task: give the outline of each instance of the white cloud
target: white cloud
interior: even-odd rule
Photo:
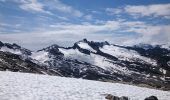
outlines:
[[[119,29],[120,23],[116,21],[107,21],[100,24],[92,24],[88,23],[84,24],[78,24],[60,23],[52,25],[51,24],[49,28],[46,27],[45,29],[41,28],[39,30],[32,32],[19,33],[7,34],[0,34],[0,40],[7,42],[12,41],[20,44],[25,46],[29,48],[36,49],[38,48],[39,49],[43,47],[43,46],[47,46],[56,43],[68,43],[69,40],[69,44],[72,43],[84,38],[87,38],[91,40],[98,40],[103,41],[108,40],[112,40],[113,36],[113,34],[109,34],[118,29]],[[103,32],[107,33],[108,34],[103,34]],[[69,45],[68,44],[64,44],[67,45]]]
[[[44,8],[44,5],[40,3],[36,0],[22,0],[19,2],[23,4],[19,5],[20,8],[27,11],[34,11],[39,12],[52,14],[48,11],[46,11],[42,8]]]
[[[157,17],[170,18],[170,4],[155,4],[151,5],[138,5],[140,6],[129,5],[124,8],[125,12],[131,15],[139,17],[148,16]]]
[[[13,28],[17,28],[21,27],[21,24],[9,24],[1,22],[0,24],[0,28],[1,27]]]
[[[100,40],[102,41],[107,40],[117,44],[127,43],[131,44],[144,42],[147,43],[170,43],[170,25],[161,25],[159,24],[155,25],[151,23],[147,23],[140,21],[130,21],[121,19],[104,21],[105,20],[94,19],[97,21],[93,24],[88,22],[84,22],[76,24],[57,21],[56,18],[62,20],[69,20],[69,16],[64,17],[66,13],[74,18],[80,17],[80,18],[93,21],[93,16],[89,14],[86,15],[78,10],[68,5],[64,4],[58,0],[53,0],[40,2],[36,0],[14,0],[23,10],[33,12],[37,12],[50,14],[56,12],[54,11],[60,12],[53,16],[42,15],[38,17],[40,21],[34,20],[38,22],[33,22],[29,20],[31,26],[24,22],[23,21],[24,25],[16,25],[12,24],[0,23],[0,31],[4,29],[4,27],[19,27],[22,29],[29,28],[32,32],[24,30],[28,32],[20,32],[20,30],[15,29],[13,30],[9,28],[5,28],[6,29],[14,32],[13,34],[0,34],[0,40],[7,42],[12,41],[12,42],[21,43],[24,45],[40,48],[39,46],[44,47],[43,44],[48,45],[55,43],[59,43],[63,42],[68,43],[68,41],[72,41],[72,43],[81,39],[86,38],[93,40]],[[107,8],[106,11],[111,14],[116,14],[127,13],[131,15],[141,17],[145,16],[158,17],[168,18],[170,16],[169,9],[169,4],[156,4],[158,5],[138,6],[133,6],[131,5],[120,8]],[[39,23],[35,26],[34,23]],[[60,16],[56,15],[62,13]],[[132,33],[134,35],[128,35]],[[96,13],[98,12],[93,12]]]
[[[159,44],[170,44],[170,33],[169,35],[170,29],[170,25],[154,25],[139,21],[132,21],[118,20],[116,21],[112,20],[110,21],[101,21],[100,23],[96,24],[86,23],[88,22],[81,24],[59,23],[47,26],[44,27],[46,28],[42,28],[42,27],[37,30],[33,32],[29,33],[4,34],[0,34],[0,40],[5,41],[5,42],[12,41],[18,43],[23,43],[21,44],[27,47],[36,49],[39,48],[39,49],[43,47],[43,46],[47,46],[56,43],[62,44],[65,43],[64,45],[72,45],[72,43],[84,38],[88,38],[89,40],[100,41],[105,41],[105,40],[118,44],[130,44],[145,43],[154,44],[152,43]],[[134,35],[128,35],[130,34],[128,33],[132,34]],[[31,45],[31,44],[35,44],[36,45]]]
[[[90,9],[91,13],[96,14],[102,14],[102,12],[100,11],[95,10],[91,10]]]
[[[82,17],[84,14],[78,10],[73,8],[73,7],[63,3],[59,0],[49,0],[45,1],[47,0],[42,1],[36,0],[12,0],[14,1],[8,0],[3,0],[3,2],[8,1],[12,2],[16,2],[22,10],[28,11],[31,12],[35,13],[33,12],[45,13],[51,15],[55,15],[56,11],[55,13],[50,10],[57,11],[71,15],[77,17]]]
[[[72,46],[73,44],[74,43],[84,38],[87,38],[88,40],[99,41],[103,41],[107,40],[108,41],[112,40],[113,35],[111,34],[83,34],[79,35],[75,34],[69,34],[63,33],[61,34],[57,32],[52,32],[54,34],[51,34],[51,32],[46,32],[42,33],[41,34],[37,32],[32,32],[34,33],[27,33],[21,34],[23,33],[19,34],[20,33],[16,34],[0,34],[0,40],[4,42],[16,43],[20,45],[29,49],[35,50],[44,48],[45,47],[49,46],[53,44],[57,44],[63,46]]]
[[[170,25],[154,25],[142,24],[144,25],[140,25],[137,27],[133,27],[133,26],[130,28],[126,30],[123,31],[128,32],[132,33],[131,32],[138,34],[136,35],[139,35],[135,38],[129,39],[130,40],[123,42],[126,44],[131,44],[131,45],[140,43],[153,44],[165,44],[170,45],[170,33],[169,35],[170,29]]]
[[[49,26],[55,29],[57,33],[65,33],[70,34],[68,33],[73,34],[81,34],[79,35],[86,33],[84,34],[99,33],[105,31],[109,32],[110,33],[114,31],[119,29],[120,27],[120,22],[116,21],[106,21],[100,24],[92,24],[88,23],[80,24],[64,24],[58,23],[60,24],[51,25]]]
[[[77,17],[82,17],[84,14],[80,11],[74,8],[73,7],[63,3],[59,0],[52,0],[50,1],[45,1],[41,2],[45,4],[43,5],[48,8],[50,10],[54,10],[64,13]]]
[[[130,15],[131,15],[136,18],[141,17],[160,17],[168,19],[170,19],[170,5],[169,3],[167,4],[160,4],[144,5],[128,5],[123,7],[113,8],[106,8],[105,10],[108,15],[120,15],[124,13],[126,13]]]
[[[92,20],[93,19],[92,15],[86,15],[83,17],[87,20]]]
[[[39,4],[36,0],[30,0],[26,2],[20,6],[22,9],[26,10],[30,11],[29,10],[37,11],[40,12],[38,11],[42,12],[45,10],[43,10],[43,6],[40,2]]]
[[[34,13],[37,12],[35,13],[39,12],[37,13],[43,13],[51,15],[53,15],[52,12],[49,11],[44,9],[45,5],[41,3],[37,0],[15,0],[11,1],[9,0],[5,0],[8,1],[17,3],[20,9],[30,12]]]
[[[106,8],[105,10],[109,15],[113,15],[122,13],[123,10],[120,8]]]
[[[1,2],[5,2],[7,0],[0,0]]]
[[[68,17],[60,16],[55,16],[58,18],[62,20],[66,20],[65,21],[70,19],[66,18]]]

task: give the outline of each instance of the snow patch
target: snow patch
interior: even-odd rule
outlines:
[[[43,51],[39,51],[37,52],[32,52],[31,58],[37,60],[42,63],[44,63],[44,62],[49,60],[48,53],[48,52]]]
[[[162,68],[160,68],[160,71],[165,75],[166,74],[166,70]]]
[[[163,44],[165,45],[161,45],[161,49],[162,48],[170,50],[170,45],[166,44],[167,45]]]
[[[59,48],[59,51],[64,54],[65,57],[68,58],[73,59],[77,59],[81,61],[82,61],[93,64],[93,61],[91,57],[90,56],[80,52],[78,49],[69,49]]]
[[[89,50],[90,51],[95,52],[96,54],[96,50],[95,50],[90,46],[86,43],[82,42],[79,42],[78,44],[80,48]]]
[[[168,60],[167,65],[170,66],[170,61],[169,62]]]
[[[5,46],[3,47],[1,47],[0,51],[7,52],[9,52],[15,54],[21,55],[22,54],[20,50],[16,49],[12,49],[8,48]]]
[[[2,61],[4,60],[0,59],[1,62],[4,62]]]
[[[118,58],[121,60],[125,60],[129,61],[138,60],[144,61],[153,65],[157,65],[157,62],[155,60],[145,57],[141,56],[140,54],[133,50],[128,50],[124,48],[119,47],[111,45],[106,45],[101,48],[99,49],[103,52],[109,54]]]

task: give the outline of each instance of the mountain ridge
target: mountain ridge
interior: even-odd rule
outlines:
[[[107,41],[103,42],[99,42],[89,41],[86,38],[77,42],[71,47],[65,47],[59,46],[55,44],[45,48],[39,50],[35,52],[31,51],[27,55],[26,59],[27,59],[40,66],[47,66],[47,69],[52,69],[56,71],[64,76],[69,77],[83,78],[87,79],[103,81],[113,81],[126,82],[136,84],[144,84],[159,88],[170,88],[168,84],[170,81],[170,68],[169,70],[170,56],[167,55],[170,54],[170,52],[168,49],[162,48],[159,46],[147,46],[143,47],[139,46],[122,46],[111,44],[110,45]],[[6,52],[2,50],[3,46],[1,44],[0,49],[0,51]],[[19,55],[21,56],[26,53],[20,53]],[[20,47],[22,52],[22,50],[27,50]],[[10,49],[15,49],[14,47]],[[9,50],[6,51],[10,52]]]

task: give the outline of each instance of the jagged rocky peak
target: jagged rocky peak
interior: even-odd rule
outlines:
[[[42,49],[42,50],[38,50],[40,51],[44,50],[47,51],[52,50],[53,49],[58,50],[58,49],[60,46],[56,44],[54,44],[50,46]]]
[[[61,55],[62,54],[59,50],[59,48],[63,48],[59,46],[60,45],[54,44],[50,46],[37,51],[37,52],[42,51],[49,52],[50,54],[57,55]]]
[[[1,48],[7,45],[7,46],[11,44],[8,43],[4,43],[0,41],[0,48]]]
[[[91,41],[90,45],[91,44],[93,46],[103,47],[105,45],[110,45],[107,41],[103,42],[97,42]]]
[[[88,41],[85,37],[85,39],[79,41],[74,44],[73,48],[76,49],[74,48],[79,48],[91,50],[94,49],[95,50],[99,50],[99,48],[104,46],[105,45],[110,45],[107,41],[103,42],[102,42]]]
[[[0,47],[4,45],[3,42],[0,41]]]
[[[82,42],[90,44],[101,44],[106,45],[110,45],[107,41],[101,42],[89,41],[85,38],[84,39],[77,42],[77,43]]]
[[[31,55],[31,53],[32,51],[24,48],[15,43],[12,44],[8,43],[4,43],[0,41],[0,51],[14,53],[14,54],[25,55]]]
[[[21,48],[21,46],[20,46],[15,43],[14,43],[11,45],[15,48]]]
[[[8,48],[15,49],[20,49],[22,47],[20,46],[15,43],[12,44],[8,43],[4,43],[0,41],[0,47],[4,47],[4,46]]]
[[[84,39],[80,41],[85,42],[87,43],[88,41],[85,37]]]

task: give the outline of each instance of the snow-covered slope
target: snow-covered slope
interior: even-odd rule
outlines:
[[[101,48],[99,49],[103,52],[109,54],[118,58],[122,60],[136,62],[134,61],[139,60],[152,64],[153,65],[157,65],[156,61],[152,59],[142,56],[140,54],[133,50],[129,50],[125,48],[117,47],[119,46],[110,45],[106,45]]]
[[[96,52],[96,50],[95,50],[90,46],[86,43],[84,42],[79,42],[77,43],[80,48],[85,49],[86,49],[92,52]]]
[[[40,52],[32,52],[32,55],[30,57],[40,62],[41,63],[45,63],[45,61],[48,61],[49,57],[48,56],[48,52],[42,51],[38,51]]]
[[[8,48],[6,46],[5,47],[1,47],[0,51],[7,52],[12,52],[10,53],[21,55],[22,54],[20,50],[16,49],[17,50]]]
[[[163,91],[134,86],[116,83],[99,82],[95,81],[86,80],[80,79],[68,78],[53,76],[30,74],[23,73],[5,72],[0,72],[0,96],[1,100],[106,100],[105,98],[106,94],[112,94],[116,96],[127,96],[132,100],[143,100],[147,97],[152,95],[157,96],[159,100],[169,100],[170,98],[170,92],[168,91]]]
[[[107,58],[97,54],[92,53],[88,54],[83,53],[81,52],[77,49],[67,49],[59,48],[59,51],[64,54],[65,57],[71,59],[77,59],[81,61],[86,62],[99,67],[106,70],[112,69],[114,72],[119,73],[128,74],[131,72],[126,68],[124,66],[124,68],[118,65],[112,63],[113,61],[109,59],[107,59]]]
[[[166,67],[169,65],[161,65],[160,60],[156,57],[159,51],[163,53],[168,54],[169,51],[164,52],[162,48],[160,48],[149,46],[144,45],[144,49],[143,46],[138,47],[140,48],[132,47],[120,46],[112,44],[110,44],[107,42],[95,42],[84,39],[75,43],[72,47],[64,48],[66,47],[61,47],[57,45],[53,45],[33,53],[32,52],[31,58],[39,61],[40,62],[55,68],[59,70],[63,74],[70,77],[74,77],[105,81],[116,81],[131,82],[137,84],[145,84],[150,85],[154,87],[165,87],[170,86],[166,84],[168,84],[170,75],[168,74],[170,70]],[[154,55],[151,51],[155,51]],[[163,58],[167,60],[170,58]],[[165,62],[161,62],[161,63],[165,64]],[[149,50],[152,49],[154,50]],[[144,51],[147,50],[149,51]],[[166,60],[161,60],[164,61]]]

